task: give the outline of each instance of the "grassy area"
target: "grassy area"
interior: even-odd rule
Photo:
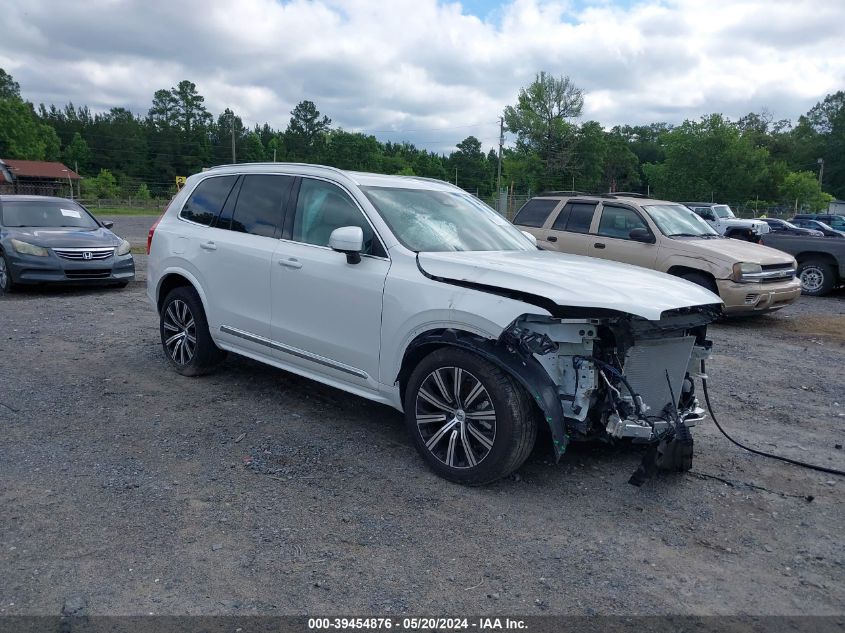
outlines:
[[[96,216],[131,215],[144,215],[157,216],[161,214],[164,209],[155,207],[151,208],[133,207],[97,207],[88,206],[89,211]]]

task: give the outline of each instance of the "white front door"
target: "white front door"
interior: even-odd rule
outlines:
[[[384,284],[391,262],[362,211],[347,193],[337,185],[323,180],[302,178],[288,238],[280,241],[274,255],[271,270],[272,300],[272,339],[278,344],[275,351],[279,360],[374,390],[378,389],[381,320]],[[331,231],[343,226],[360,226],[364,232],[365,248],[359,263],[347,263],[347,256],[327,247]]]

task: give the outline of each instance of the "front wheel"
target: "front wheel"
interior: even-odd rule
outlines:
[[[481,485],[509,475],[523,464],[533,448],[537,432],[537,420],[531,403],[523,389],[513,378],[497,366],[470,352],[446,346],[433,352],[423,359],[410,376],[405,395],[404,409],[407,427],[417,449],[435,472],[449,480],[470,485]]]
[[[687,272],[680,275],[679,276],[684,279],[707,289],[719,296],[718,288],[713,278],[703,273],[697,272]]]
[[[824,261],[816,260],[807,260],[799,264],[797,274],[800,280],[803,294],[811,296],[822,296],[827,294],[832,291],[836,283],[834,270],[832,266]]]
[[[163,349],[170,363],[178,373],[187,376],[197,376],[210,372],[225,358],[226,353],[215,345],[210,335],[207,321],[200,298],[193,287],[176,287],[166,297],[160,313],[160,332]]]
[[[4,254],[0,250],[0,293],[11,293],[15,288],[15,284],[12,278],[10,266],[9,266]]]

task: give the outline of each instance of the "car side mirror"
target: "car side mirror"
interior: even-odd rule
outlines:
[[[103,227],[107,229],[112,229],[114,225],[114,222],[112,221],[103,221],[102,224]]]
[[[645,243],[654,243],[655,239],[648,229],[640,227],[632,229],[629,233],[629,240]]]
[[[361,260],[361,252],[363,249],[363,230],[357,226],[345,226],[333,230],[329,239],[329,246],[332,250],[346,254],[348,264],[358,264]]]
[[[539,244],[538,243],[536,236],[528,232],[523,230],[524,231],[521,231],[524,236],[528,238],[535,247]]]

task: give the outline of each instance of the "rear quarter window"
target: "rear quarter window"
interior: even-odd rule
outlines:
[[[202,181],[191,194],[180,213],[180,218],[203,225],[209,226],[220,212],[228,197],[237,179],[236,175],[210,177]]]
[[[558,200],[542,199],[535,199],[529,201],[519,210],[514,219],[513,224],[537,228],[542,227],[546,220],[559,202]]]

